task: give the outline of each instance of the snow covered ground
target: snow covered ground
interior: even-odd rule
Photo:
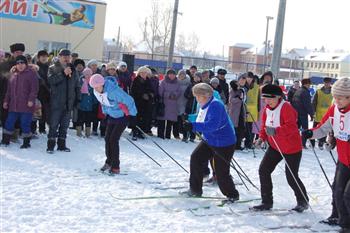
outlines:
[[[163,166],[159,167],[128,142],[124,137],[130,137],[126,131],[121,140],[121,172],[129,174],[112,177],[99,174],[93,170],[100,168],[104,162],[104,141],[96,136],[88,139],[75,137],[71,130],[66,144],[72,149],[71,153],[57,152],[52,155],[46,153],[46,136],[41,136],[36,140],[32,140],[32,149],[19,150],[19,144],[11,144],[8,148],[0,147],[1,170],[1,232],[127,232],[131,231],[144,232],[199,232],[307,232],[334,229],[318,224],[310,229],[300,228],[306,225],[310,226],[329,215],[331,211],[331,191],[310,148],[304,151],[300,171],[300,176],[309,192],[313,213],[309,210],[301,214],[256,214],[248,212],[248,207],[261,202],[256,201],[231,205],[230,207],[216,207],[220,200],[191,199],[118,200],[113,197],[132,197],[166,195],[175,195],[182,189],[163,189],[167,187],[188,187],[188,175],[153,144],[150,139],[140,140],[136,142]],[[274,209],[292,208],[296,204],[293,192],[288,186],[284,173],[283,161],[273,174],[274,190]],[[192,143],[187,144],[176,140],[161,140],[153,138],[188,170],[190,155],[196,144]],[[258,169],[263,153],[257,150],[257,157],[253,158],[253,153],[235,153],[236,159],[255,184],[259,185]],[[328,152],[315,149],[332,183],[335,166]],[[242,200],[261,197],[259,193],[250,186],[248,192],[243,185],[237,185]],[[223,197],[217,187],[205,186],[203,195]],[[235,182],[240,182],[236,173],[231,170]],[[211,206],[209,208],[187,209],[205,206]]]

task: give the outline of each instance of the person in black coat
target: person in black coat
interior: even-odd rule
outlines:
[[[219,85],[222,92],[225,97],[225,101],[224,104],[226,105],[228,103],[229,95],[229,86],[226,82],[225,76],[227,73],[228,72],[224,69],[219,69],[217,72],[217,77],[219,80]]]
[[[307,130],[308,128],[308,115],[310,116],[311,120],[312,121],[313,121],[314,115],[314,110],[312,106],[311,97],[309,90],[309,89],[311,85],[311,80],[309,79],[304,79],[300,82],[302,82],[302,87],[297,90],[294,95],[292,101],[292,105],[298,113],[298,127],[304,129],[302,130]],[[306,140],[307,139],[303,138],[302,143],[304,148],[306,148]]]
[[[148,76],[152,75],[151,74],[151,70],[146,67],[140,67],[137,72],[137,75],[133,82],[131,86],[130,94],[134,99],[137,110],[136,125],[141,128],[143,132],[149,133],[151,128],[152,120],[152,109],[153,101],[155,94],[152,88],[151,82]],[[137,141],[137,137],[143,139],[144,137],[140,131],[136,128],[132,129],[133,135],[132,139]]]
[[[40,77],[39,82],[39,87],[38,98],[41,104],[42,116],[40,120],[39,121],[39,133],[45,134],[46,132],[46,122],[47,124],[49,118],[48,116],[50,100],[50,89],[48,83],[48,71],[49,67],[48,58],[48,53],[44,50],[40,50],[37,55],[37,60],[38,58],[37,64],[39,68],[38,73]]]
[[[53,153],[57,137],[58,150],[68,152],[70,152],[70,149],[66,147],[66,140],[67,130],[70,122],[71,112],[78,104],[80,100],[80,84],[78,75],[71,61],[71,55],[70,51],[66,49],[62,49],[59,54],[59,60],[53,65],[49,67],[48,76],[48,82],[50,86],[50,114],[48,139],[47,148],[47,153]]]

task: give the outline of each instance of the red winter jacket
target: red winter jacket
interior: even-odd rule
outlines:
[[[333,130],[333,120],[335,108],[336,106],[333,104],[328,110],[326,114],[323,117],[321,121],[316,127],[312,129],[313,133],[313,138],[321,138],[327,136],[328,133]],[[337,137],[336,141],[336,145],[338,154],[338,160],[342,163],[347,166],[350,166],[350,142],[341,140],[340,141]],[[338,110],[342,113],[346,113],[350,111],[350,107],[349,105],[346,109]]]
[[[260,133],[259,135],[262,140],[265,141],[267,140],[272,148],[278,151],[278,147],[279,147],[283,154],[293,154],[298,152],[302,150],[302,143],[300,134],[298,129],[297,122],[298,117],[297,113],[294,109],[289,102],[285,102],[281,109],[280,116],[280,127],[276,127],[276,134],[273,136],[278,146],[277,147],[272,137],[266,134],[266,128],[265,124],[267,116],[266,111],[267,108],[272,109],[267,105],[263,111],[261,127]]]

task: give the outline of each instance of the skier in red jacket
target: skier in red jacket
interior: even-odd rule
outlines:
[[[286,166],[285,170],[288,183],[293,190],[298,204],[292,210],[299,212],[302,212],[308,208],[308,197],[304,186],[298,175],[299,166],[302,154],[302,144],[300,135],[297,124],[297,113],[290,104],[282,99],[283,93],[280,87],[269,83],[262,88],[262,96],[266,104],[262,117],[262,122],[259,139],[255,142],[255,146],[258,147],[265,141],[270,145],[265,154],[259,168],[259,175],[260,179],[262,203],[251,208],[252,210],[257,211],[270,210],[273,206],[272,184],[271,175],[278,163],[285,157]]]
[[[321,138],[327,136],[327,134],[333,131],[334,136],[336,140],[336,144],[338,155],[338,160],[333,195],[335,198],[335,203],[338,210],[338,223],[342,228],[342,232],[350,232],[350,78],[343,78],[336,81],[332,87],[332,93],[335,103],[331,106],[323,117],[320,123],[313,129],[304,131],[303,136],[308,139],[310,138],[315,139]]]

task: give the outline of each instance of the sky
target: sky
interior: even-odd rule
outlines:
[[[186,35],[194,32],[199,36],[200,40],[199,46],[200,50],[222,55],[223,51],[227,57],[228,46],[238,43],[250,43],[260,47],[265,40],[266,22],[266,16],[274,17],[269,26],[269,40],[274,41],[275,28],[277,17],[279,0],[179,0],[179,11],[183,14],[178,16],[177,34],[181,33]],[[350,52],[350,11],[350,0],[287,0],[283,44],[283,49],[302,48],[306,47],[312,49],[324,47],[330,51],[342,49]],[[107,10],[105,30],[105,38],[116,38],[118,26],[121,26],[121,39],[130,38],[136,42],[142,41],[142,32],[139,26],[151,12],[151,0],[107,0]],[[175,0],[157,0],[161,4],[173,4]]]

